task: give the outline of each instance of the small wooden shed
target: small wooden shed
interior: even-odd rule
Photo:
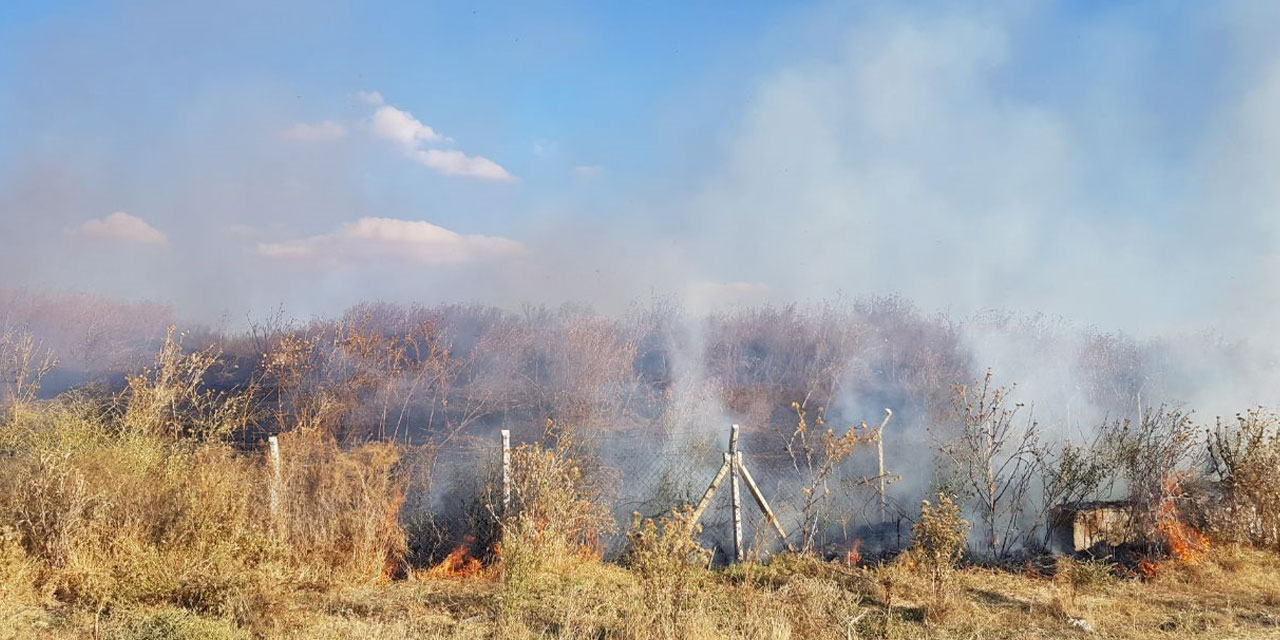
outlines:
[[[1049,534],[1047,538],[1048,551],[1057,554],[1070,554],[1102,548],[1116,548],[1136,541],[1133,522],[1133,505],[1126,501],[1095,501],[1091,502],[1064,504],[1055,508],[1051,514]]]

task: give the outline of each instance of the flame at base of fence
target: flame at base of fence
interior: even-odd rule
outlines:
[[[485,568],[480,559],[471,554],[475,539],[471,536],[467,536],[463,543],[454,549],[439,563],[419,575],[423,577],[432,578],[468,578],[481,576]]]

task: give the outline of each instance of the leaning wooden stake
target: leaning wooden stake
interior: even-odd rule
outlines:
[[[502,452],[502,510],[501,515],[505,518],[509,513],[511,497],[511,486],[512,482],[511,475],[510,436],[510,430],[501,430]]]
[[[765,516],[767,521],[779,535],[785,547],[789,551],[793,550],[784,530],[742,460],[742,453],[738,452],[736,460],[737,470],[746,484],[750,493]]]
[[[723,453],[723,462],[710,484],[705,491],[691,515],[690,522],[691,527],[696,525],[703,513],[710,504],[715,493],[731,469],[731,461],[728,453]]]
[[[885,408],[885,416],[877,432],[878,468],[879,499],[880,505],[880,523],[887,522],[886,474],[884,460],[884,454],[883,443],[884,431],[892,416],[892,412],[890,408]]]
[[[734,549],[732,562],[740,562],[744,554],[743,533],[739,479],[746,483],[749,491],[768,521],[779,535],[788,550],[793,550],[782,527],[744,463],[742,454],[738,449],[738,425],[733,425],[730,434],[729,451],[723,454],[723,462],[709,485],[702,495],[692,513],[689,522],[690,529],[694,529],[702,515],[709,506],[716,492],[726,476],[730,476],[732,492],[732,514],[734,533]]]
[[[279,442],[277,436],[270,436],[268,440],[269,448],[269,457],[271,468],[271,480],[269,488],[269,508],[274,523],[278,523],[280,518],[280,503],[282,488],[282,469]]]
[[[733,473],[730,477],[732,516],[734,545],[733,562],[738,563],[743,559],[743,537],[739,475]],[[731,460],[739,460],[738,443],[739,425],[733,424],[731,430],[728,453]]]

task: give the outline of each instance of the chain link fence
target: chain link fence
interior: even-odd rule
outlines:
[[[805,548],[833,558],[854,552],[865,556],[896,551],[906,542],[913,516],[891,485],[881,514],[875,443],[859,447],[823,475],[808,465],[804,453],[776,432],[743,430],[739,443],[742,460],[794,548]],[[683,505],[696,505],[723,463],[730,431],[655,437],[645,433],[614,432],[595,436],[576,443],[575,451],[587,480],[602,488],[601,496],[613,517],[614,527],[602,538],[606,558],[615,558],[624,550],[627,531],[636,514],[646,518],[660,517]],[[410,550],[417,560],[428,562],[472,536],[491,528],[500,503],[502,439],[496,430],[492,434],[457,436],[439,444],[397,445],[408,482],[401,518],[409,532]],[[714,552],[715,562],[728,562],[734,551],[730,479],[726,477],[701,517],[700,543]],[[744,484],[740,488],[746,556],[767,555],[785,547]],[[268,464],[266,441],[234,443],[241,455],[260,456]],[[512,448],[543,442],[539,433],[511,437]]]

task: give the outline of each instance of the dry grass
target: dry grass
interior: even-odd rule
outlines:
[[[499,515],[488,495],[488,522],[501,515],[502,544],[489,570],[465,578],[405,567],[406,535],[398,519],[406,489],[399,448],[385,443],[340,447],[333,432],[297,412],[274,416],[293,427],[281,435],[280,501],[274,513],[267,493],[275,476],[262,451],[235,450],[220,439],[250,416],[247,395],[212,394],[201,383],[213,360],[212,351],[185,353],[170,340],[152,369],[132,378],[121,397],[66,396],[43,403],[26,394],[8,402],[0,422],[0,638],[228,639],[253,638],[618,638],[848,639],[853,638],[1061,638],[1091,633],[1112,638],[1259,638],[1280,635],[1280,555],[1243,547],[1219,546],[1194,565],[1170,561],[1153,565],[1148,579],[1105,579],[1093,566],[1062,564],[1062,577],[968,567],[937,573],[957,559],[962,527],[951,517],[937,523],[956,545],[937,544],[933,573],[920,550],[880,567],[853,567],[792,553],[713,572],[689,536],[685,512],[657,522],[636,522],[624,564],[601,562],[598,541],[612,524],[607,507],[611,481],[590,466],[567,432],[551,429],[547,442],[514,450],[512,509]]]
[[[46,622],[51,612],[90,612],[95,620],[138,607],[178,608],[190,615],[224,619],[235,628],[268,630],[291,593],[305,587],[378,582],[403,557],[404,539],[396,520],[399,505],[394,451],[374,445],[343,452],[322,436],[291,434],[285,439],[284,485],[290,497],[278,518],[271,516],[265,489],[268,485],[264,456],[238,454],[225,444],[171,436],[120,424],[109,404],[71,397],[37,407],[19,408],[1,430],[0,490],[0,621]],[[150,626],[141,637],[171,637],[188,622],[176,619]]]
[[[515,457],[523,463],[515,500],[523,515],[508,520],[502,565],[476,577],[389,579],[386,574],[403,552],[403,534],[394,519],[401,490],[394,449],[382,445],[345,450],[317,432],[297,432],[282,436],[287,508],[273,520],[262,489],[268,481],[264,456],[235,454],[224,445],[118,427],[108,406],[84,399],[69,398],[19,411],[0,436],[11,455],[0,460],[0,519],[9,524],[0,537],[0,638],[389,638],[763,638],[1053,638],[1086,634],[1075,625],[1088,625],[1101,637],[1146,638],[1274,637],[1280,630],[1280,556],[1226,545],[1195,566],[1171,562],[1158,566],[1154,579],[1091,580],[1072,597],[1069,581],[1035,574],[967,568],[951,574],[945,606],[939,607],[929,575],[903,563],[860,569],[791,553],[717,572],[702,568],[697,551],[674,534],[683,527],[679,519],[641,524],[633,531],[634,550],[627,566],[604,563],[589,549],[600,494],[581,492],[582,478],[566,448],[528,447]]]
[[[636,573],[617,566],[593,562],[580,563],[574,571],[522,602],[518,617],[503,615],[498,603],[506,587],[496,577],[406,581],[298,595],[282,613],[268,637],[408,638],[650,638],[654,637],[783,639],[798,638],[1057,638],[1089,635],[1072,624],[1076,619],[1090,626],[1100,638],[1268,638],[1280,633],[1280,604],[1273,593],[1280,562],[1275,556],[1255,551],[1239,551],[1217,563],[1218,556],[1193,569],[1171,567],[1152,583],[1122,579],[1079,594],[1075,606],[1067,604],[1063,586],[1049,578],[970,568],[956,572],[948,611],[941,620],[926,616],[933,588],[925,576],[907,578],[892,612],[885,609],[878,593],[875,570],[853,570],[792,556],[779,556],[778,565],[744,565],[727,572],[701,572],[698,587],[687,594],[674,636],[664,636],[666,629],[656,626],[645,593],[647,582]]]

